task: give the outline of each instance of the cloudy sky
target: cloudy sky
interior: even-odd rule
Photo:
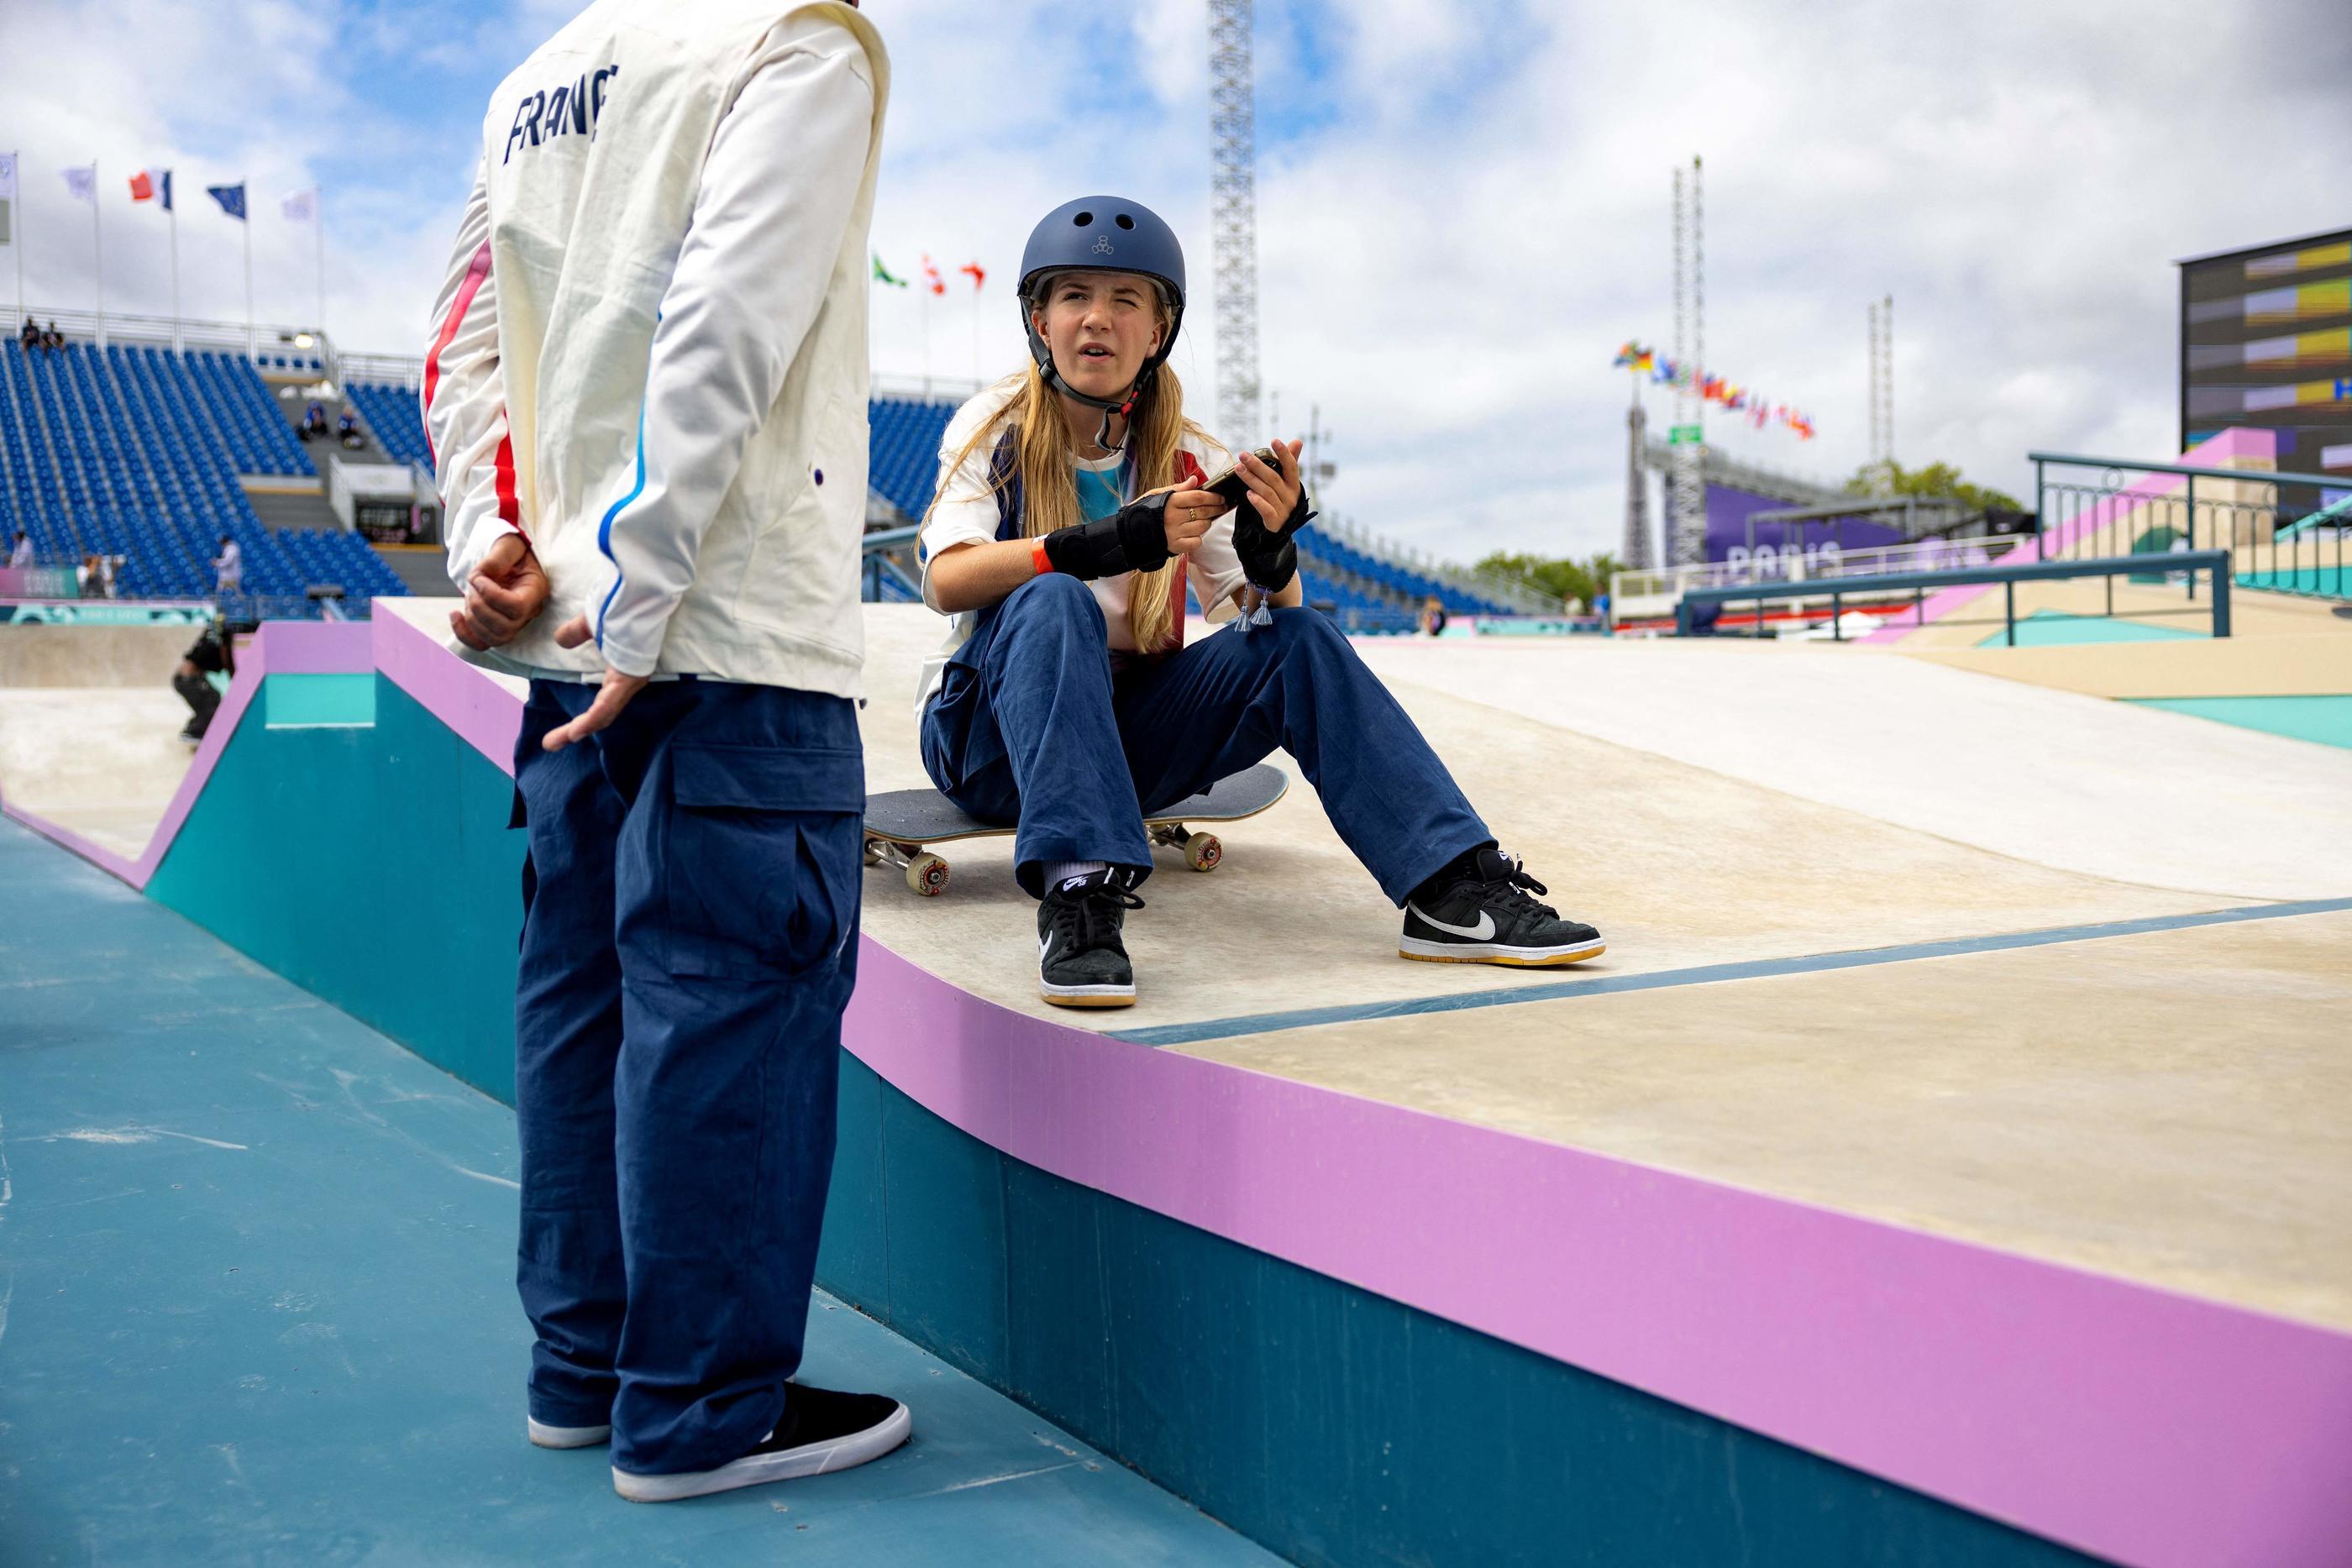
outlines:
[[[1318,406],[1339,472],[1328,503],[1401,541],[1456,559],[1500,548],[1579,552],[1614,545],[1622,519],[1625,378],[1608,365],[1618,341],[1671,336],[1670,171],[1696,152],[1706,159],[1709,365],[1811,412],[1821,437],[1711,426],[1711,438],[1753,460],[1829,477],[1867,456],[1866,301],[1895,298],[1898,455],[2019,489],[2029,447],[2160,457],[2174,441],[2174,259],[2352,224],[2352,19],[2340,0],[2266,0],[2252,5],[1994,0],[1958,7],[1840,3],[1574,5],[1505,0],[1258,0],[1256,39],[1263,378],[1292,434]],[[468,183],[490,89],[576,6],[566,0],[6,0],[0,4],[0,146],[22,151],[25,289],[35,308],[92,304],[89,208],[68,202],[58,168],[100,161],[109,309],[163,313],[170,300],[163,217],[131,204],[124,180],[142,166],[176,170],[184,313],[233,319],[243,312],[238,230],[197,189],[242,176],[251,181],[258,314],[286,322],[314,315],[310,232],[278,216],[280,195],[320,184],[331,254],[325,324],[345,348],[415,352]],[[1213,409],[1205,9],[1199,0],[867,0],[893,51],[895,85],[874,245],[901,274],[932,256],[950,283],[946,299],[877,291],[876,369],[959,377],[1011,369],[1022,351],[1009,285],[1029,225],[1072,194],[1118,190],[1158,207],[1185,237],[1200,304],[1175,358],[1200,414]],[[991,274],[977,299],[952,268],[974,259]]]

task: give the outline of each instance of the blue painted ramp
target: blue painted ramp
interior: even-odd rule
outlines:
[[[914,1407],[917,1437],[899,1455],[852,1472],[661,1507],[627,1504],[611,1492],[604,1451],[540,1452],[523,1439],[528,1333],[512,1292],[515,1148],[510,1113],[137,894],[11,822],[0,821],[0,1559],[13,1566],[52,1563],[556,1563],[1037,1564],[1273,1563],[1276,1558],[849,1308],[820,1297],[804,1369],[813,1382],[895,1394]],[[398,932],[385,932],[383,963],[399,964]]]

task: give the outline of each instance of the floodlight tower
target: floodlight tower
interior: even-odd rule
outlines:
[[[1675,389],[1675,427],[1671,434],[1673,491],[1666,554],[1672,565],[1696,564],[1704,559],[1706,528],[1704,482],[1702,473],[1704,399],[1699,392],[1704,370],[1703,216],[1700,157],[1694,155],[1688,172],[1676,169],[1674,182],[1675,333],[1677,375]]]
[[[1256,444],[1260,434],[1255,201],[1255,138],[1252,53],[1253,0],[1209,0],[1213,160],[1212,187],[1219,434],[1237,449]]]

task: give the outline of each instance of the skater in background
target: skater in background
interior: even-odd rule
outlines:
[[[849,1468],[905,1442],[912,1421],[898,1400],[797,1382],[834,1148],[841,1017],[854,983],[862,880],[859,559],[867,490],[866,246],[888,70],[879,37],[842,4],[769,7],[600,0],[528,58],[493,96],[479,168],[430,326],[425,412],[449,526],[451,578],[467,595],[450,625],[474,659],[530,679],[514,774],[528,831],[516,1019],[520,1219],[517,1287],[533,1330],[526,1432],[541,1447],[611,1446],[612,1485],[633,1501],[666,1500]]]
[[[16,532],[8,561],[9,567],[16,570],[32,567],[35,559],[34,547],[27,532],[20,528]]]
[[[234,632],[226,617],[216,613],[180,661],[172,682],[174,690],[191,708],[191,716],[178,738],[192,743],[202,741],[221,703],[221,694],[208,677],[215,674],[233,679],[235,672]]]
[[[1185,311],[1184,258],[1170,226],[1139,203],[1099,195],[1066,204],[1032,231],[1017,291],[1034,362],[960,409],[943,438],[940,485],[919,536],[925,602],[951,618],[950,638],[920,697],[922,759],[936,786],[961,810],[984,822],[1014,825],[1018,880],[1038,903],[1039,995],[1060,1007],[1131,1006],[1137,991],[1122,926],[1151,863],[1142,819],[1285,748],[1300,762],[1340,835],[1404,915],[1401,955],[1440,961],[1558,966],[1599,955],[1601,936],[1530,897],[1545,889],[1503,852],[1415,727],[1327,616],[1302,607],[1294,533],[1311,517],[1294,440],[1239,459],[1242,507],[1204,487],[1225,455],[1183,412],[1181,387],[1167,362]],[[1184,604],[1189,588],[1218,632],[1187,638]]]
[[[1433,637],[1442,635],[1447,622],[1447,611],[1438,596],[1433,594],[1426,597],[1420,616],[1420,629],[1423,633]]]

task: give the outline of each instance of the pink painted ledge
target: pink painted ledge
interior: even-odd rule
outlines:
[[[865,936],[860,982],[844,1025],[847,1049],[919,1104],[1011,1157],[1242,1244],[2040,1534],[2129,1563],[2341,1564],[2352,1529],[2352,1335],[1097,1035],[985,1002]],[[509,770],[520,700],[417,627],[388,615],[365,627],[268,626],[244,664],[247,674],[378,668],[493,763]],[[9,814],[142,887],[260,684],[239,679],[147,853],[136,866],[20,812]]]
[[[2060,554],[2075,539],[2105,527],[2119,516],[2183,487],[2181,476],[2149,475],[2092,507],[2057,535],[2052,549]],[[2184,453],[2179,460],[2184,465],[2221,467],[2241,461],[2274,462],[2275,434],[2271,431],[2232,426]],[[1922,629],[1921,617],[1927,627],[1992,591],[1999,584],[1971,584],[1944,589],[1924,600],[1919,617],[1889,620],[1858,641],[1866,643],[1894,643]],[[2043,559],[2042,539],[2026,542],[2002,559],[2006,563],[2026,565]]]

